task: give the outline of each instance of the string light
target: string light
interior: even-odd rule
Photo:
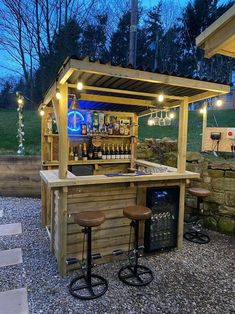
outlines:
[[[77,85],[77,89],[80,91],[83,90],[84,85],[83,84],[81,81],[78,81]]]
[[[158,97],[158,101],[161,102],[165,101],[164,100],[164,95],[162,94],[161,93]]]
[[[200,108],[199,112],[201,113],[199,114],[203,114],[206,113],[206,108],[204,107],[205,108]]]
[[[59,89],[57,87],[56,92],[56,97],[59,101],[61,98],[61,94]]]
[[[45,114],[45,112],[42,108],[40,111],[40,116],[44,116]]]
[[[221,99],[217,99],[216,104],[217,107],[221,107],[223,105],[223,101]]]
[[[175,117],[175,113],[174,112],[170,112],[170,113],[169,115],[170,119],[174,119]]]

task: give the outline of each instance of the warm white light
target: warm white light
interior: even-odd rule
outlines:
[[[42,108],[40,111],[40,115],[43,116],[44,116],[45,112]]]
[[[162,94],[161,93],[158,97],[158,101],[161,102],[165,101],[164,100],[164,95]]]
[[[206,113],[206,108],[200,108],[199,112],[202,114]]]
[[[80,80],[77,84],[77,88],[80,92],[83,88],[83,84]]]
[[[170,112],[169,117],[171,118],[169,119],[174,119],[175,115],[175,113],[174,112]]]
[[[219,107],[221,107],[223,105],[223,101],[220,99],[219,98],[216,102],[216,106]]]
[[[151,115],[148,120],[148,124],[149,126],[153,126],[155,123],[154,118],[151,116],[153,115]]]
[[[21,97],[19,99],[18,97],[18,101],[17,99],[19,105],[23,104],[23,98]]]
[[[56,97],[59,101],[61,98],[61,94],[59,90],[60,89],[56,89]]]

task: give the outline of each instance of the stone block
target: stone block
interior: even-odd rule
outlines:
[[[235,171],[225,171],[225,177],[234,178],[235,178]]]
[[[235,217],[235,207],[228,206],[224,205],[220,205],[218,209],[220,214],[223,214],[233,216]]]
[[[209,169],[208,171],[208,175],[213,178],[223,177],[224,175],[224,171],[222,170],[215,170]]]
[[[224,202],[225,197],[224,193],[214,192],[213,192],[207,197],[207,201],[210,202],[219,204],[223,204]]]
[[[225,203],[226,205],[235,207],[235,192],[225,192]]]
[[[203,178],[203,182],[206,183],[211,183],[212,180],[210,176],[205,176],[204,174]]]
[[[226,217],[221,217],[218,222],[218,230],[219,232],[224,233],[230,235],[234,235],[235,233],[235,219],[230,218]]]
[[[204,158],[199,152],[187,152],[186,160],[192,162],[192,161],[203,162]]]
[[[221,163],[215,162],[217,163],[211,163],[209,164],[209,168],[213,169],[224,170],[229,170],[231,169],[231,165],[228,163]]]
[[[213,178],[212,181],[212,188],[215,190],[224,191],[222,190],[229,191],[235,191],[235,179],[231,178]]]

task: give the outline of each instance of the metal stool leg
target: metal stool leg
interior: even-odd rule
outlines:
[[[69,290],[71,294],[75,297],[79,299],[86,300],[94,299],[99,297],[103,295],[107,290],[108,288],[108,284],[107,280],[100,276],[91,273],[92,263],[92,256],[91,251],[92,253],[91,234],[91,227],[85,227],[85,232],[87,235],[87,268],[86,275],[82,275],[77,277],[72,280],[69,286]]]
[[[206,244],[210,242],[210,239],[208,235],[204,233],[200,232],[202,231],[200,230],[193,229],[193,227],[190,228],[193,230],[184,233],[184,238],[189,241],[194,243],[201,244]],[[200,205],[203,201],[202,198],[198,197],[197,198],[197,210],[196,217],[197,215],[197,220],[196,224],[199,221],[200,217]]]
[[[131,222],[131,226],[134,226],[135,235],[134,244],[134,248],[133,252],[135,257],[134,263],[126,266],[124,266],[119,270],[118,275],[119,279],[126,284],[132,286],[144,286],[148,284],[153,280],[153,276],[152,271],[148,268],[144,266],[138,264],[139,252],[139,222],[138,220],[134,220]]]

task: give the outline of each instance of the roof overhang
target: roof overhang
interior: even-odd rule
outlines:
[[[109,63],[104,64],[98,61],[92,62],[87,58],[83,59],[67,58],[57,75],[57,79],[47,92],[43,100],[43,105],[48,105],[55,96],[56,88],[66,83],[69,89],[69,94],[77,94],[78,98],[85,101],[90,101],[90,103],[99,102],[102,108],[102,103],[107,104],[107,103],[123,105],[132,105],[132,111],[137,112],[156,107],[156,99],[158,95],[163,93],[165,97],[164,105],[168,107],[174,107],[180,105],[186,96],[189,103],[223,94],[230,92],[230,85],[217,83],[203,80],[181,77],[174,75],[159,73],[126,67],[116,66]],[[78,80],[82,80],[85,85],[83,91],[79,93],[76,88],[76,84]]]
[[[231,57],[235,58],[235,5],[234,5],[196,38],[196,43],[198,47],[202,48],[205,52],[205,58],[209,58],[216,54],[220,54]]]

